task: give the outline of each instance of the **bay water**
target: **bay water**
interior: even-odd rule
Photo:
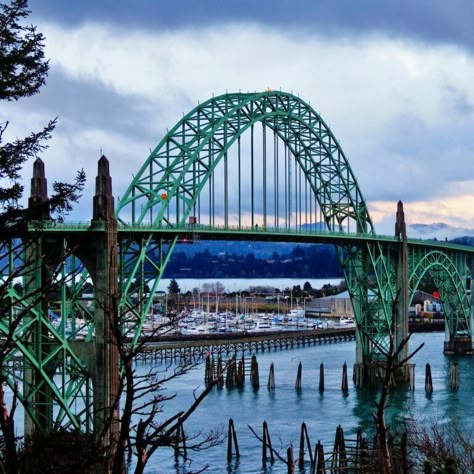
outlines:
[[[342,425],[346,438],[354,439],[359,428],[369,435],[373,434],[374,426],[372,415],[377,394],[368,390],[356,389],[350,378],[348,394],[341,392],[342,366],[347,363],[350,376],[355,358],[355,341],[257,352],[260,375],[260,390],[253,390],[248,379],[243,389],[214,389],[185,424],[185,431],[188,436],[220,429],[226,435],[229,417],[234,420],[241,454],[240,459],[227,464],[226,455],[227,443],[196,453],[190,452],[188,461],[175,463],[172,450],[165,448],[157,451],[150,461],[147,473],[180,473],[195,472],[207,465],[207,473],[251,474],[256,473],[285,473],[287,468],[281,461],[262,467],[261,444],[252,433],[249,425],[262,437],[262,423],[267,421],[273,446],[286,458],[286,448],[292,445],[297,456],[301,423],[306,422],[313,447],[319,439],[327,450],[332,449],[336,427]],[[460,386],[456,392],[450,389],[450,364],[455,359],[443,355],[444,333],[415,333],[410,341],[411,352],[424,342],[423,347],[411,361],[416,364],[414,391],[397,390],[392,393],[386,415],[387,423],[395,429],[408,419],[423,424],[466,423],[474,416],[474,357],[458,358]],[[175,398],[165,403],[159,419],[185,409],[204,388],[204,361],[197,368],[165,385],[165,395],[176,394]],[[425,363],[431,364],[434,390],[431,395],[424,392]],[[275,391],[268,391],[267,386],[269,367],[273,361],[275,369]],[[169,371],[174,368],[163,363],[142,364],[138,370],[156,369]],[[320,363],[324,363],[325,375],[325,390],[321,394],[318,388]],[[303,368],[301,392],[294,389],[299,361]],[[245,354],[246,359],[252,354]]]

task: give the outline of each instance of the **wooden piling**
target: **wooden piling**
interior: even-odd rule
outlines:
[[[312,449],[308,433],[306,424],[303,422],[301,426],[300,437],[299,451],[298,462],[298,466],[300,470],[304,470],[305,444],[308,450],[310,461],[311,467],[314,462]]]
[[[234,388],[234,387],[236,383],[236,375],[237,371],[236,366],[236,357],[234,356],[231,360],[227,370],[226,378],[225,382],[226,388],[230,389]]]
[[[175,460],[177,460],[179,456],[180,452],[180,443],[182,447],[182,454],[184,459],[187,459],[187,452],[186,439],[183,424],[180,420],[176,432],[176,443],[174,448],[174,452]]]
[[[232,447],[234,447],[235,451],[235,455],[238,459],[240,456],[239,448],[235,429],[233,419],[231,418],[229,419],[228,430],[228,434],[227,457],[227,461],[231,463],[233,451]]]
[[[216,385],[218,389],[222,389],[224,384],[224,380],[223,367],[222,359],[219,355],[217,363],[217,373],[218,378],[217,385]]]
[[[324,451],[323,446],[320,441],[319,439],[318,442],[315,448],[314,461],[311,471],[311,474],[325,474],[326,472],[325,466]]]
[[[431,368],[429,363],[426,364],[425,375],[425,391],[428,393],[432,393],[433,391],[433,385],[432,381]]]
[[[207,386],[212,382],[213,378],[213,373],[211,357],[210,355],[207,355],[205,365],[205,385]]]
[[[237,388],[242,389],[244,386],[245,375],[244,370],[245,372],[244,364],[245,364],[243,356],[242,359],[238,361],[238,366],[236,378],[236,384]]]
[[[267,422],[265,421],[263,422],[262,451],[262,463],[264,468],[266,467],[267,455],[267,450],[269,451],[270,455],[270,461],[273,465],[274,461],[274,455],[272,447],[271,440],[268,428]]]
[[[293,446],[291,446],[287,448],[287,470],[288,474],[294,474],[295,472],[294,457],[293,450]]]
[[[320,364],[319,381],[319,392],[322,393],[323,393],[325,388],[324,371],[324,364],[322,363]]]
[[[299,391],[301,390],[302,386],[302,364],[303,363],[299,362],[297,371],[297,375],[295,385],[295,389]]]
[[[268,382],[267,386],[270,391],[274,391],[275,389],[275,383],[274,366],[273,361],[270,366],[270,368]]]
[[[343,365],[342,381],[341,385],[341,389],[344,394],[347,394],[348,392],[348,384],[347,369],[347,365],[345,361]]]
[[[331,469],[332,471],[347,467],[347,460],[345,442],[343,430],[340,424],[336,429],[335,439],[331,464]]]
[[[456,362],[452,362],[450,368],[450,378],[451,390],[456,391],[457,391],[459,387],[458,370],[458,363]]]
[[[258,390],[259,388],[259,372],[257,359],[255,354],[254,354],[251,359],[251,366],[250,377],[252,386],[254,390]]]

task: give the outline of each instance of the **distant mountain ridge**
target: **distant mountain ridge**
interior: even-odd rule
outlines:
[[[442,222],[438,222],[430,224],[407,224],[407,231],[408,237],[415,238],[429,239],[446,240],[453,241],[451,240],[467,237],[474,237],[474,229],[455,227]]]

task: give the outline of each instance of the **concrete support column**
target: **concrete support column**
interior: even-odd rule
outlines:
[[[103,155],[98,163],[98,174],[96,180],[96,191],[93,203],[93,218],[91,222],[91,231],[94,268],[93,277],[95,297],[95,366],[92,374],[94,394],[94,432],[97,437],[105,433],[105,437],[101,440],[105,447],[114,452],[119,431],[117,398],[119,386],[119,360],[117,342],[114,333],[114,328],[118,323],[118,301],[119,295],[118,284],[117,245],[117,222],[114,216],[114,201],[108,159]]]
[[[37,428],[46,432],[50,430],[52,425],[52,393],[40,374],[40,367],[52,377],[54,369],[43,367],[43,361],[49,354],[49,339],[47,330],[42,323],[42,317],[48,318],[48,304],[46,288],[50,285],[44,253],[43,238],[33,234],[33,240],[24,241],[25,263],[24,272],[25,276],[24,287],[28,289],[28,295],[34,311],[27,312],[24,316],[26,324],[29,328],[26,338],[27,344],[33,354],[33,360],[25,364],[24,368],[25,374],[23,390],[23,394],[26,404],[24,423],[24,432],[26,437],[32,436]],[[33,176],[31,180],[31,190],[28,202],[29,219],[33,221],[45,221],[50,219],[47,186],[44,164],[41,159],[36,159],[33,166]]]
[[[395,236],[399,238],[399,243],[396,268],[397,276],[398,306],[396,315],[395,326],[395,332],[394,336],[395,348],[397,348],[403,340],[407,338],[409,333],[408,322],[409,302],[408,279],[408,260],[407,239],[405,219],[403,207],[403,204],[400,200],[397,205],[397,209],[395,229]],[[406,344],[403,351],[400,354],[400,361],[408,356],[409,352],[408,344]]]

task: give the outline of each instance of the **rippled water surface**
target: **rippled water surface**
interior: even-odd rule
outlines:
[[[341,424],[347,437],[353,438],[359,426],[367,432],[373,429],[372,413],[374,408],[374,394],[366,391],[356,390],[350,381],[348,396],[341,392],[342,367],[345,361],[348,365],[350,377],[355,355],[355,342],[345,342],[288,350],[279,350],[257,354],[260,374],[260,389],[255,392],[247,381],[244,390],[232,389],[213,390],[185,425],[187,435],[219,428],[226,432],[229,418],[234,418],[241,454],[240,461],[227,464],[226,457],[227,443],[200,453],[190,453],[191,463],[175,465],[172,452],[165,449],[157,452],[150,462],[147,472],[171,473],[196,471],[208,464],[208,473],[286,473],[286,466],[280,461],[264,470],[261,461],[261,445],[252,434],[248,425],[261,435],[263,421],[267,420],[273,446],[282,449],[282,455],[286,455],[286,449],[291,444],[298,450],[301,423],[306,422],[313,446],[319,439],[329,449],[334,441],[335,428]],[[427,422],[445,422],[458,419],[469,420],[474,414],[474,380],[471,375],[474,368],[474,358],[459,358],[460,388],[454,393],[449,387],[449,368],[452,359],[442,355],[444,333],[424,333],[414,335],[411,341],[411,351],[424,341],[425,345],[412,361],[416,364],[416,384],[413,393],[402,390],[392,395],[387,415],[388,423],[395,424],[405,417]],[[203,389],[204,366],[195,370],[167,385],[167,392],[176,394],[176,398],[166,403],[164,409],[166,413],[173,413],[182,409],[192,401],[194,388]],[[432,368],[434,392],[429,396],[424,389],[425,365],[428,361]],[[267,390],[268,371],[272,361],[275,367],[276,390],[272,393]],[[302,389],[299,393],[294,389],[298,364],[301,360],[303,368]],[[320,362],[325,366],[325,392],[320,394],[318,388]]]

